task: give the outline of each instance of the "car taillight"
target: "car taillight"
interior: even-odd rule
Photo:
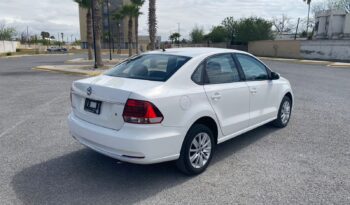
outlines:
[[[130,99],[128,99],[125,106],[123,113],[123,117],[125,122],[129,123],[140,124],[157,124],[162,122],[163,120],[163,116],[162,114],[156,106],[149,102],[145,101]]]

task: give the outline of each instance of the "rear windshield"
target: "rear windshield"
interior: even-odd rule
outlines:
[[[172,75],[190,59],[189,57],[161,54],[144,54],[146,55],[141,55],[127,60],[108,71],[104,74],[110,76],[127,78],[147,80],[154,81],[165,81],[169,79]]]

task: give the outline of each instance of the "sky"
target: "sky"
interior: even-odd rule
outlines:
[[[237,19],[245,17],[255,16],[270,19],[284,14],[296,21],[297,17],[305,18],[307,14],[307,5],[301,0],[157,0],[158,35],[162,35],[162,40],[168,40],[168,36],[172,33],[178,31],[179,26],[182,37],[188,38],[190,32],[193,27],[197,26],[202,28],[206,31],[210,30],[212,26],[220,24],[225,17],[232,16]],[[13,26],[17,29],[19,33],[24,32],[28,29],[30,34],[40,34],[41,31],[48,31],[52,35],[56,36],[62,32],[70,39],[79,39],[79,24],[78,5],[71,0],[0,0],[0,24],[4,24]],[[140,35],[147,35],[148,31],[147,26],[147,20],[148,0],[141,9],[144,14],[140,18]]]

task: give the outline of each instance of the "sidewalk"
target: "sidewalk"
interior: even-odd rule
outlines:
[[[93,69],[94,60],[89,60],[82,58],[77,58],[75,59],[69,60],[64,62],[64,64],[60,65],[44,65],[38,66],[33,68],[33,70],[37,70],[53,72],[57,72],[61,73],[77,75],[96,76],[101,74],[107,70],[113,67],[124,60],[124,58],[120,58],[111,60],[107,59],[103,59],[103,64],[104,64],[103,68]]]
[[[112,67],[113,66],[105,66],[105,68],[100,69],[93,69],[91,65],[41,65],[43,66],[38,66],[33,68],[33,70],[37,70],[46,71],[63,73],[67,74],[92,76],[96,76],[101,74],[108,69]]]
[[[292,59],[282,58],[264,57],[259,57],[259,59],[264,60],[276,61],[287,62],[303,64],[316,65],[324,65],[329,67],[340,68],[350,68],[350,63],[336,62],[329,61],[313,60]]]

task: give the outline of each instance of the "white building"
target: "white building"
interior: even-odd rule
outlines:
[[[329,11],[324,11],[316,13],[315,20],[316,18],[315,27],[315,38],[318,39],[350,39],[350,14],[345,12],[346,11],[338,10],[327,10]]]

